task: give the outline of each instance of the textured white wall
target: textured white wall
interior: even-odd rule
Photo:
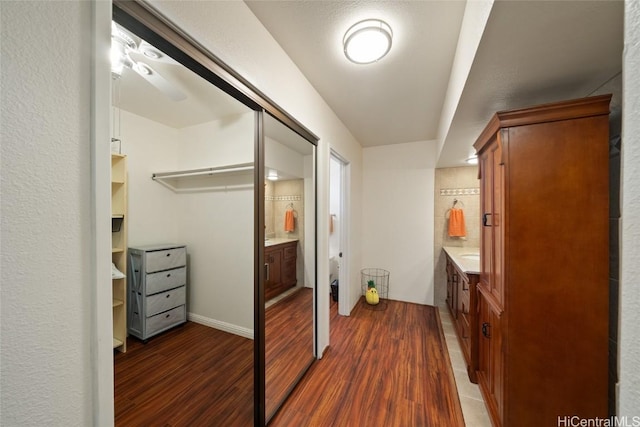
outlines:
[[[247,336],[253,332],[253,304],[254,192],[252,187],[247,189],[224,191],[212,191],[196,193],[171,194],[173,202],[178,205],[178,224],[180,241],[188,245],[190,273],[189,313],[204,317],[199,320],[236,331]],[[180,130],[180,143],[175,154],[180,160],[180,168],[191,169],[254,162],[254,112],[245,114]],[[240,184],[253,184],[253,177],[243,177]],[[232,178],[230,184],[239,183]]]
[[[90,144],[91,44],[91,4],[87,2],[0,2],[2,52],[1,103],[1,244],[2,256],[1,273],[0,426],[87,426],[92,424],[92,379],[95,367],[90,365],[91,331],[92,266],[90,257],[92,233],[91,214]]]
[[[248,112],[230,117],[184,128],[179,130],[179,136],[177,141],[179,145],[178,150],[174,153],[177,159],[177,168],[184,169],[193,169],[217,166],[222,166],[243,163],[252,163],[254,159],[254,130],[255,114],[252,110]]]
[[[637,77],[637,71],[640,67],[640,3],[633,1],[625,1],[625,42],[623,64],[623,91],[622,136],[623,140],[622,167],[621,271],[620,294],[620,364],[619,368],[620,388],[618,405],[620,415],[640,415],[640,316],[640,288],[637,281],[640,276],[640,194],[640,123],[640,81]]]
[[[178,229],[178,204],[173,200],[171,192],[151,179],[152,173],[175,170],[177,154],[181,145],[180,131],[126,111],[119,113],[121,133],[117,136],[122,140],[122,153],[127,155],[128,179],[128,247],[169,242],[179,242]]]
[[[434,215],[433,207],[434,193],[435,162],[434,157],[435,140],[364,148],[363,199],[363,231],[363,268],[382,268],[390,271],[389,299],[434,305],[434,255],[434,237],[433,233]]]
[[[265,137],[265,166],[268,171],[271,167],[286,175],[297,177],[306,177],[304,167],[304,159],[302,154],[294,150],[283,144],[268,137]]]

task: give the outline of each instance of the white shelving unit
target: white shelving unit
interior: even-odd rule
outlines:
[[[111,193],[112,227],[112,261],[120,272],[126,273],[127,269],[127,259],[126,255],[127,241],[127,160],[125,155],[111,153]],[[126,298],[126,278],[113,278],[112,283],[113,334],[113,348],[122,352],[126,352],[127,321]]]

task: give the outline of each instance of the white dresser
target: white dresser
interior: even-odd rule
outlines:
[[[129,248],[128,277],[128,312],[128,330],[130,334],[142,340],[146,340],[151,337],[186,321],[186,280],[187,276],[186,257],[186,246],[175,244],[161,244]]]

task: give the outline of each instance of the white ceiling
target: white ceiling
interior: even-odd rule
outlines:
[[[493,114],[498,111],[605,93],[613,93],[612,110],[621,107],[621,80],[623,37],[623,1],[497,1],[494,5],[481,42],[438,161],[438,167],[457,166],[473,152],[472,145]]]
[[[496,1],[493,5],[449,128],[439,129],[446,94],[466,3],[462,1],[287,1],[273,0],[245,2],[361,144],[365,147],[435,139],[441,134],[444,144],[438,159],[438,167],[461,166],[473,151],[472,144],[492,114],[497,111],[595,94],[599,87],[608,82],[606,90],[614,92],[614,106],[620,105],[623,34],[623,2],[612,0],[586,1]],[[149,61],[149,65],[187,94],[187,100],[173,101],[131,70],[126,70],[116,87],[117,104],[126,110],[178,128],[216,119],[249,110],[194,73],[170,61]],[[349,26],[360,20],[371,17],[384,19],[392,26],[394,34],[391,52],[377,63],[366,65],[351,64],[343,55],[342,38]]]
[[[466,1],[244,1],[363,146],[409,142],[436,139]],[[449,130],[442,130],[446,136],[438,162],[439,167],[464,165],[464,160],[473,153],[472,144],[492,114],[498,111],[589,95],[621,71],[623,38],[623,1],[495,1]],[[346,60],[342,51],[342,37],[351,24],[366,18],[379,18],[389,22],[394,32],[392,51],[377,64],[355,65]]]
[[[441,110],[446,91],[465,6],[463,1],[248,1],[244,1],[363,146],[372,146],[435,139]],[[342,41],[346,30],[355,23],[368,18],[382,19],[391,26],[393,33],[392,48],[388,55],[376,63],[364,65],[351,63],[344,55]]]

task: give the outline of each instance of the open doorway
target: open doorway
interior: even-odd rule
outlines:
[[[348,283],[349,272],[348,243],[348,199],[347,195],[348,183],[348,163],[339,154],[332,150],[330,158],[330,174],[329,207],[330,211],[329,236],[329,277],[331,293],[330,305],[334,310],[334,304],[337,304],[337,314],[348,316],[350,314],[351,302],[350,287]]]

